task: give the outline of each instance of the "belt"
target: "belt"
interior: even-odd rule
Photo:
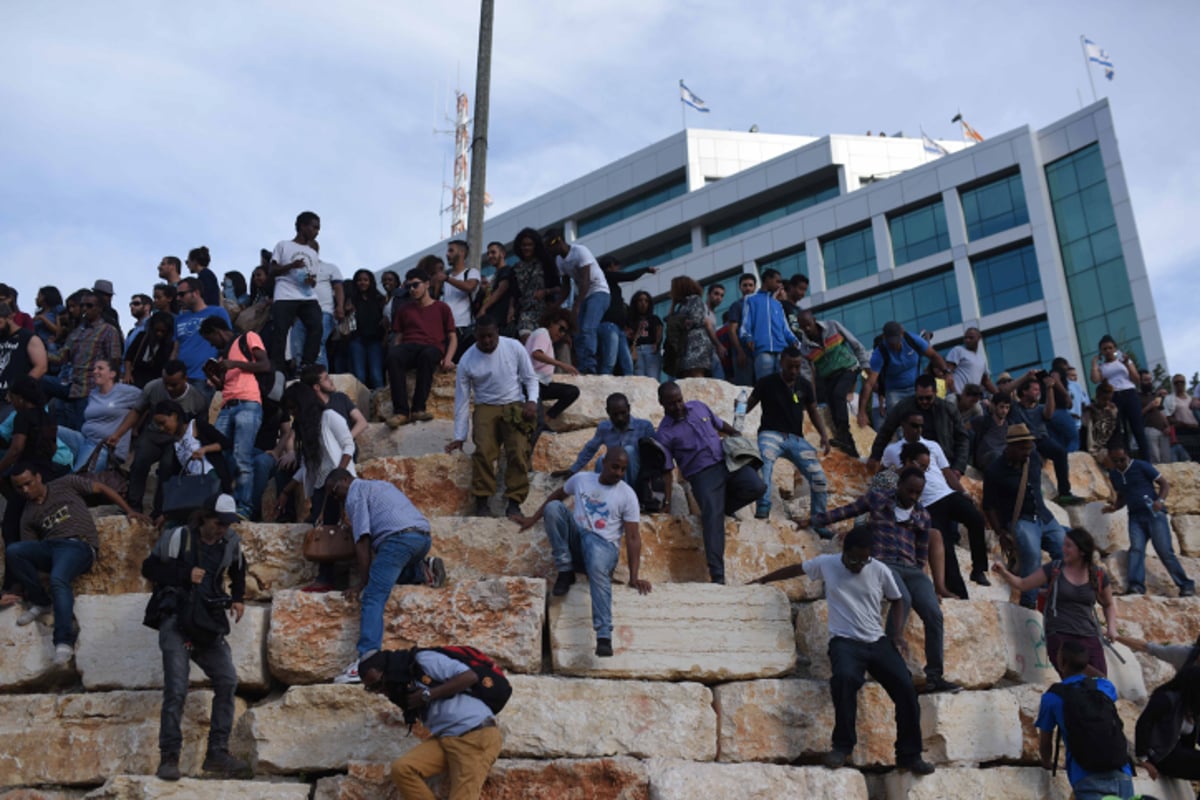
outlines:
[[[260,404],[255,401],[249,400],[233,399],[231,400],[227,400],[223,402],[222,408],[229,408],[237,406],[244,403],[247,404]]]
[[[389,532],[378,539],[378,543],[374,545],[374,549],[377,551],[379,546],[391,537],[406,534],[416,534],[431,537],[431,532],[422,530],[415,528],[409,528],[398,531]]]
[[[475,727],[465,732],[464,735],[478,731],[483,729],[497,727],[497,722],[494,717],[490,717]]]

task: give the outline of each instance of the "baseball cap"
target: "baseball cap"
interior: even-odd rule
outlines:
[[[215,512],[220,521],[227,524],[232,524],[238,522],[240,518],[237,512],[237,508],[235,500],[231,495],[222,493],[215,495],[208,500],[205,505],[205,511]]]

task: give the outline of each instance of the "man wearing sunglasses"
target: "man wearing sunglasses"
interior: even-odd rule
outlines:
[[[175,336],[177,344],[177,358],[185,363],[190,384],[207,398],[211,399],[216,389],[208,383],[204,368],[209,360],[217,358],[218,352],[200,333],[200,328],[207,317],[219,317],[229,326],[230,320],[227,312],[221,306],[208,306],[203,300],[199,279],[191,276],[180,280],[177,291],[177,296],[182,311],[175,317]]]
[[[884,451],[904,421],[915,411],[921,413],[925,420],[924,435],[939,444],[959,478],[966,471],[970,453],[970,441],[968,433],[955,403],[936,397],[936,380],[932,375],[922,374],[916,378],[914,395],[902,399],[890,406],[872,446],[868,465],[874,472],[878,467]]]
[[[394,414],[385,421],[393,430],[411,421],[430,421],[434,416],[425,409],[437,368],[448,371],[454,368],[453,359],[458,345],[453,313],[447,304],[434,299],[429,292],[430,275],[422,269],[415,268],[408,271],[405,284],[409,301],[398,305],[394,312],[392,324],[393,338],[386,362]],[[406,381],[408,369],[416,370],[416,383],[410,405]]]
[[[125,338],[124,345],[124,350],[128,352],[137,334],[145,330],[152,308],[152,301],[150,297],[144,294],[135,294],[129,301],[130,313],[134,320],[134,325]]]

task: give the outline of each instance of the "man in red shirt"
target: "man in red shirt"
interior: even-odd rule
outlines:
[[[393,430],[413,420],[426,421],[434,417],[425,408],[432,386],[434,372],[439,368],[447,371],[453,369],[453,356],[456,352],[457,338],[452,311],[447,304],[436,300],[429,294],[430,276],[423,269],[408,270],[405,284],[409,300],[398,305],[394,311],[392,325],[393,339],[387,358],[387,368],[394,413],[386,422]],[[410,407],[405,375],[410,368],[416,370],[416,383]]]

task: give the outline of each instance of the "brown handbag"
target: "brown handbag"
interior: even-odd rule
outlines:
[[[303,544],[303,556],[306,560],[318,563],[333,563],[352,560],[356,557],[356,547],[350,527],[344,524],[315,526],[307,532]]]
[[[123,497],[126,493],[128,486],[127,478],[117,462],[114,447],[106,443],[101,443],[94,450],[83,468],[80,472],[79,477],[104,485]],[[108,464],[104,470],[96,470],[101,454],[108,451]],[[102,495],[97,494],[89,497],[100,503],[106,503],[111,502]]]

